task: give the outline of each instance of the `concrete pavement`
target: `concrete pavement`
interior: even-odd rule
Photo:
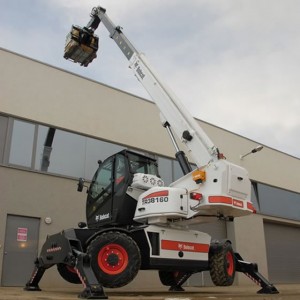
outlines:
[[[147,290],[133,291],[122,291],[106,289],[105,292],[110,300],[205,300],[244,300],[242,299],[249,300],[255,299],[260,300],[300,300],[300,284],[288,285],[275,285],[280,292],[281,293],[272,295],[260,294],[255,293],[260,289],[256,286],[243,286],[221,287],[186,288],[186,291],[177,293],[167,291],[163,289],[156,291]],[[78,287],[62,289],[46,288],[39,292],[31,292],[25,291],[20,287],[0,287],[0,300],[73,300],[78,299],[78,295],[82,289]]]

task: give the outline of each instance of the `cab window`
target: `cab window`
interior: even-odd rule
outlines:
[[[104,191],[108,192],[110,186],[112,181],[112,177],[113,159],[109,159],[102,164],[94,176],[89,192],[91,197],[96,200],[97,199],[101,197],[105,192]]]
[[[146,157],[135,155],[130,153],[128,156],[129,156],[130,164],[130,168],[132,173],[139,173],[150,174],[158,176],[158,168],[156,162]]]

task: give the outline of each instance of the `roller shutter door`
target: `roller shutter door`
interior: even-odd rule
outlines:
[[[269,275],[269,280],[274,283],[300,283],[300,227],[291,226],[268,222],[264,222],[264,226],[266,246],[268,267]]]
[[[215,222],[196,225],[190,226],[191,229],[201,231],[207,233],[211,235],[212,239],[225,239],[227,236],[226,222],[224,221],[220,221],[220,220]],[[204,271],[206,272],[199,273],[192,275],[188,281],[187,282],[187,286],[214,286],[213,282],[211,280],[210,275],[208,271]]]

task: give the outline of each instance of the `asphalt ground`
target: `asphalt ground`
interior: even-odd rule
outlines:
[[[300,300],[300,284],[296,284],[294,285],[276,285],[276,287],[280,293],[278,294],[259,294],[255,293],[260,289],[256,286],[242,286],[218,287],[186,288],[186,292],[169,292],[165,290],[157,290],[153,291],[149,290],[131,291],[105,290],[106,294],[110,300],[205,300],[244,300],[250,300],[254,299],[261,300]],[[78,295],[81,291],[81,289],[70,288],[62,289],[46,288],[41,291],[25,291],[20,287],[0,287],[0,300],[73,300],[78,299]]]

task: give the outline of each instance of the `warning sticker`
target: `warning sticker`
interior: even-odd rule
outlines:
[[[24,242],[26,242],[27,241],[28,229],[29,228],[17,228],[17,241]]]

